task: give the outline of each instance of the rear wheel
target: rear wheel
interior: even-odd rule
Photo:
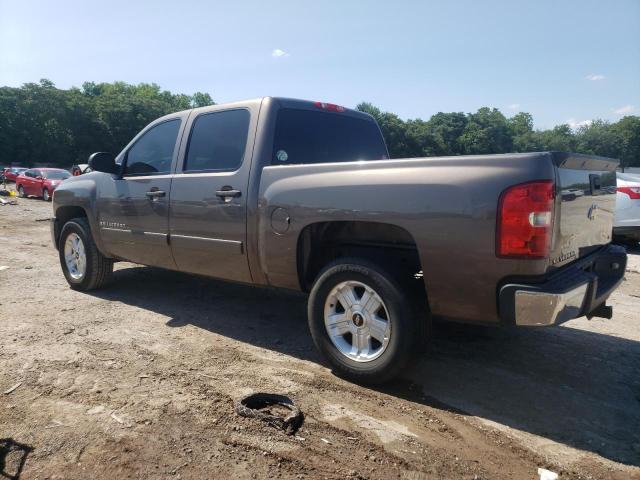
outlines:
[[[97,248],[93,240],[88,223],[85,218],[76,218],[67,222],[62,229],[58,244],[59,256],[62,269],[66,279],[72,289],[84,291],[96,289],[108,284],[112,277],[113,267],[113,260],[104,257]]]
[[[339,260],[327,266],[319,275],[311,291],[308,308],[310,330],[316,346],[329,361],[335,372],[353,381],[364,383],[382,383],[398,375],[415,352],[421,340],[418,318],[410,304],[410,295],[394,277],[378,266],[365,260],[352,258]]]
[[[24,189],[22,185],[19,185],[18,188],[18,193],[19,197],[24,198],[25,198],[25,194]]]
[[[42,197],[44,201],[50,201],[51,199],[48,189],[44,188],[42,193]]]

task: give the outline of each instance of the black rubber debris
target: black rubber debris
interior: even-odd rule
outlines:
[[[244,417],[256,418],[265,422],[272,426],[283,430],[290,435],[294,434],[301,426],[304,420],[304,415],[289,397],[282,395],[266,393],[255,393],[242,398],[236,405],[236,413]],[[291,411],[287,416],[274,414],[267,408],[271,406],[280,406]]]

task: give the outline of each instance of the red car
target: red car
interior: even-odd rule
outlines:
[[[19,175],[16,180],[16,188],[20,197],[33,196],[41,197],[46,201],[50,201],[54,190],[64,180],[72,176],[67,170],[52,168],[37,168],[27,170]]]
[[[8,167],[3,170],[2,175],[6,181],[10,181],[15,182],[18,175],[26,171],[27,169],[28,168],[16,167]]]

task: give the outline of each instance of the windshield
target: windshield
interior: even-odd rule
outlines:
[[[58,180],[63,180],[68,178],[71,176],[69,172],[65,171],[44,171],[43,173],[43,177],[47,179]]]

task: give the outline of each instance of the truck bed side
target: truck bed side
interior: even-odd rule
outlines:
[[[436,315],[481,322],[497,322],[496,285],[506,275],[541,275],[547,270],[548,260],[496,259],[495,249],[496,210],[500,193],[508,186],[532,180],[554,180],[556,173],[549,153],[496,155],[431,158],[263,167],[261,175],[258,204],[258,256],[261,270],[270,285],[304,290],[297,254],[302,232],[311,225],[328,222],[366,222],[391,226],[404,230],[417,249],[431,310]]]

